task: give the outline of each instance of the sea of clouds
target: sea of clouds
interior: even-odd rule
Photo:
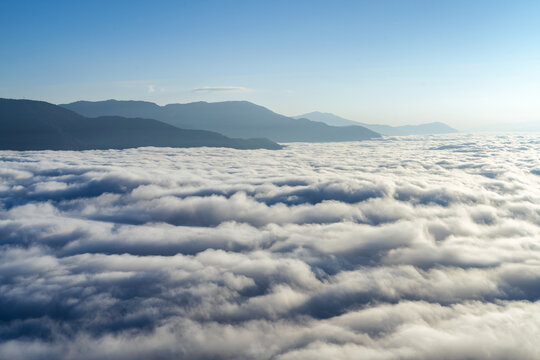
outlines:
[[[540,358],[540,135],[463,135],[392,138],[375,141],[323,144],[291,144],[279,151],[204,148],[188,149],[154,148],[102,151],[0,152],[0,358],[5,359],[361,359],[389,359]]]

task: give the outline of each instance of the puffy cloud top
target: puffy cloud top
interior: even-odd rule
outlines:
[[[537,136],[487,136],[453,135],[432,137],[410,137],[352,143],[320,144],[292,144],[280,151],[203,148],[189,149],[152,148],[75,152],[0,152],[0,358],[19,359],[148,359],[159,358],[240,359],[386,359],[539,358],[540,314],[540,161]]]

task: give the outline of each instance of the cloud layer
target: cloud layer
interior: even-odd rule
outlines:
[[[196,148],[192,149],[145,148],[124,150],[72,152],[0,152],[0,359],[101,359],[197,358],[202,359],[414,359],[511,358],[534,359],[540,357],[537,340],[540,336],[540,162],[537,150],[540,142],[535,136],[456,136],[412,137],[353,143],[321,144],[293,144],[279,151]]]
[[[250,90],[244,87],[234,86],[206,86],[204,87],[196,88],[191,91],[196,92],[246,92]]]

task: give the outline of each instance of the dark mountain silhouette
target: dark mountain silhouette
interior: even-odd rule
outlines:
[[[108,100],[96,102],[80,101],[69,104],[61,105],[82,115],[91,117],[108,115],[150,118],[159,120],[178,127],[189,129],[200,129],[214,131],[235,137],[265,137],[274,141],[287,142],[301,141],[306,142],[352,141],[381,137],[381,135],[362,126],[337,127],[306,119],[294,119],[275,113],[268,109],[246,101],[237,101],[210,103],[204,102],[198,102],[183,104],[170,104],[162,107],[150,102]]]
[[[274,149],[280,149],[280,145],[266,139],[232,139],[217,133],[208,131],[180,129],[157,120],[111,116],[88,118],[62,107],[41,101],[0,99],[0,149],[19,150],[74,150],[97,149],[117,149],[146,146],[175,147],[196,147],[200,146],[223,147],[228,147],[240,149],[253,149],[257,148]]]
[[[346,119],[330,113],[314,112],[313,112],[297,116],[293,118],[306,118],[315,121],[323,122],[329,125],[340,126],[360,125],[384,135],[398,136],[399,135],[416,135],[439,134],[457,132],[457,130],[441,122],[435,122],[416,125],[394,126],[385,125],[367,124]]]

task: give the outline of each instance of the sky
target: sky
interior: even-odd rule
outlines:
[[[313,111],[329,112],[357,121],[395,125],[442,121],[463,130],[503,123],[540,121],[540,2],[524,0],[510,1],[427,1],[413,0],[349,1],[23,1],[1,0],[0,6],[0,97],[43,100],[58,104],[79,100],[130,99],[151,101],[159,104],[209,101],[248,100],[290,116]]]

